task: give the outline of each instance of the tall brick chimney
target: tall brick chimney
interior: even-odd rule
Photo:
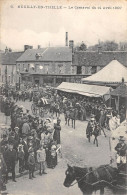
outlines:
[[[72,50],[72,54],[74,50],[74,42],[75,41],[71,40],[69,42],[69,48],[73,49]]]
[[[65,45],[66,46],[68,46],[68,32],[66,32]]]

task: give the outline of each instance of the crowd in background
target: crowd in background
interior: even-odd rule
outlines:
[[[3,185],[8,182],[8,173],[12,172],[12,180],[16,183],[15,174],[15,167],[18,161],[19,166],[18,167],[18,172],[22,175],[25,170],[29,170],[29,179],[35,178],[34,171],[38,169],[40,175],[46,174],[46,168],[54,168],[57,164],[57,153],[59,148],[60,142],[60,135],[61,127],[60,122],[61,122],[59,118],[53,121],[52,119],[48,118],[44,119],[40,119],[36,116],[32,116],[29,112],[29,110],[24,111],[25,107],[16,105],[14,101],[9,97],[4,97],[1,106],[1,112],[5,113],[5,117],[10,117],[11,121],[10,128],[4,129],[1,136],[2,138],[0,143],[1,147],[2,163],[2,183]]]
[[[97,131],[93,132],[95,136],[94,142],[98,145],[97,141],[97,137],[100,132],[99,128],[106,128],[111,130],[112,127],[110,119],[115,120],[121,122],[125,119],[125,107],[121,105],[119,116],[115,109],[108,108],[106,104],[102,98],[91,98],[76,94],[71,94],[64,92],[57,91],[54,89],[49,89],[43,90],[38,91],[38,94],[32,89],[25,91],[21,91],[9,90],[8,92],[3,89],[2,92],[1,104],[0,105],[1,112],[5,113],[5,116],[11,118],[11,124],[10,128],[3,132],[1,143],[1,148],[3,167],[3,183],[6,183],[8,180],[8,173],[11,172],[13,181],[15,182],[15,167],[17,160],[19,163],[19,173],[22,174],[25,170],[29,170],[29,179],[33,179],[35,177],[34,172],[38,165],[39,167],[39,175],[46,174],[46,167],[53,168],[57,165],[57,153],[60,142],[61,144],[60,135],[61,127],[59,118],[60,114],[64,113],[65,125],[70,125],[70,119],[73,128],[75,128],[75,121],[78,120],[85,121],[93,118],[96,123]],[[33,103],[39,104],[40,100],[43,96],[44,97],[49,100],[50,104],[49,111],[49,117],[45,119],[41,119],[37,116],[34,116],[30,114],[29,110],[27,110],[22,106],[15,105],[17,101],[33,101]],[[53,121],[54,117],[54,113],[57,118],[57,121]],[[86,129],[87,137],[89,132]]]

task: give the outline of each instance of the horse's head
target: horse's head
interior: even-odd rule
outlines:
[[[65,173],[66,177],[63,185],[66,187],[70,187],[70,186],[75,179],[75,175],[74,168],[69,165],[68,166],[68,167]]]

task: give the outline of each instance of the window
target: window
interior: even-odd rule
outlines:
[[[20,72],[20,64],[18,64],[18,69]]]
[[[45,73],[47,73],[48,75],[49,71],[49,64],[44,64],[44,69]]]
[[[97,66],[93,66],[91,69],[91,74],[93,74],[97,72]]]
[[[28,64],[28,72],[30,68],[30,64]]]
[[[58,74],[62,74],[63,72],[63,64],[58,64]]]
[[[82,74],[82,66],[77,66],[77,74]]]
[[[24,70],[24,65],[23,63],[22,70],[23,72]]]
[[[39,71],[39,67],[40,65],[39,64],[35,64],[35,72]]]

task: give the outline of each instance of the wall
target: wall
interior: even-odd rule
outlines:
[[[25,72],[26,70],[27,69],[29,73],[35,73],[50,74],[71,74],[71,62],[23,62],[19,63],[19,61],[16,66],[17,66],[17,70],[19,70],[19,72]],[[31,66],[33,65],[35,67],[34,70]],[[42,69],[38,68],[41,66],[44,68]]]
[[[11,84],[15,84],[16,80],[16,65],[1,65],[0,67],[1,67],[0,81],[4,83],[6,82],[5,76],[6,66],[7,66],[7,82]]]

